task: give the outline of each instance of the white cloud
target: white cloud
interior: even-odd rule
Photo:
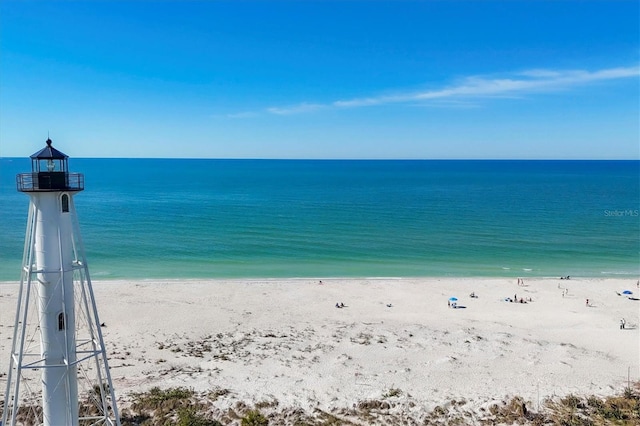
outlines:
[[[258,115],[258,113],[249,111],[245,111],[247,112],[232,113],[221,116],[220,115],[216,115],[216,117],[237,118],[247,118],[254,117]]]
[[[393,104],[405,104],[435,100],[466,101],[474,99],[493,97],[519,97],[523,95],[535,93],[564,91],[580,85],[604,81],[636,77],[640,77],[640,66],[603,69],[594,71],[578,70],[557,70],[535,69],[499,76],[472,76],[462,79],[454,84],[440,88],[424,91],[400,93],[393,95],[385,95],[339,100],[324,104],[307,102],[295,105],[267,108],[266,113],[281,115],[289,115],[316,111],[321,109],[336,108],[355,108]]]
[[[272,114],[283,115],[288,115],[309,112],[328,107],[326,105],[318,104],[302,103],[297,105],[285,107],[272,107],[267,109],[267,113],[268,112]]]

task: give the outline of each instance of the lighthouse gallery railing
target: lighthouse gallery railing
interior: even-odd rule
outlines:
[[[82,191],[84,188],[84,175],[80,173],[56,172],[40,172],[38,173],[23,173],[16,176],[18,191],[23,192],[58,191]]]

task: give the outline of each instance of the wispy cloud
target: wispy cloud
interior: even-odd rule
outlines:
[[[632,66],[597,70],[593,71],[581,70],[558,70],[536,69],[496,76],[470,76],[459,80],[452,84],[437,88],[422,91],[404,92],[398,92],[392,95],[375,95],[367,97],[337,100],[329,103],[322,103],[306,102],[294,105],[273,107],[267,108],[264,112],[271,114],[284,115],[307,113],[323,109],[356,108],[394,104],[414,104],[428,102],[433,105],[432,101],[438,101],[443,105],[451,105],[456,101],[463,102],[476,101],[483,98],[518,97],[536,93],[549,93],[569,90],[577,86],[606,81],[640,77],[640,66]]]
[[[302,113],[311,112],[320,109],[328,107],[328,105],[305,103],[300,104],[286,107],[272,107],[267,109],[266,111],[272,114],[282,115],[286,115]]]
[[[247,118],[254,117],[258,115],[260,115],[256,112],[246,111],[244,112],[232,113],[221,116],[220,115],[216,115],[216,117],[237,118]]]
[[[624,68],[616,68],[594,71],[573,70],[567,71],[533,70],[518,73],[511,76],[495,77],[472,76],[462,79],[458,83],[442,88],[388,96],[382,96],[341,100],[331,103],[335,107],[358,107],[439,99],[463,99],[467,98],[516,96],[530,93],[566,90],[578,85],[582,85],[593,82],[633,77],[638,77],[640,73],[640,67],[628,67]]]

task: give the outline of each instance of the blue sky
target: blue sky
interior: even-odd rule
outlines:
[[[0,5],[0,157],[27,156],[41,148],[49,133],[56,147],[73,157],[323,158],[640,158],[639,77],[640,72],[639,1],[578,1],[286,1],[31,1],[1,0]]]

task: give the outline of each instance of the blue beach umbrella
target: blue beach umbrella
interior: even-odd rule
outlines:
[[[455,297],[451,297],[450,296],[449,301],[456,301],[459,300]]]
[[[633,292],[629,290],[625,290],[621,293],[624,294],[629,294],[627,295],[633,294]]]

